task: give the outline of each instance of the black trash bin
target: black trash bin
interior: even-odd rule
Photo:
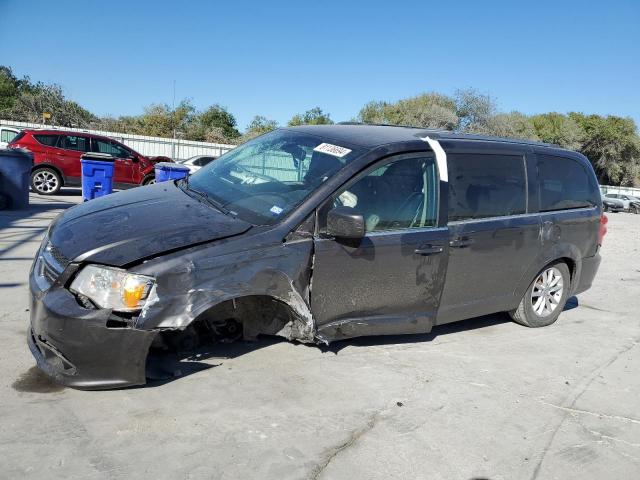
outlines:
[[[24,209],[29,207],[29,198],[30,176],[33,164],[33,155],[28,151],[21,149],[0,149],[0,193],[6,201],[8,208],[15,209]]]

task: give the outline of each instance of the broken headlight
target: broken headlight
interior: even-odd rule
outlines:
[[[111,267],[90,265],[83,268],[73,281],[70,288],[72,292],[80,294],[88,298],[100,308],[107,308],[121,312],[128,312],[140,310],[144,305],[154,282],[152,277],[129,273],[127,271]]]

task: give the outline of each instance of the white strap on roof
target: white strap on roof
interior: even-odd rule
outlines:
[[[448,174],[446,154],[438,141],[427,136],[420,139],[427,142],[435,154],[436,162],[439,171],[440,181],[448,182]]]

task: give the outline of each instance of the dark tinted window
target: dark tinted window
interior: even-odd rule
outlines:
[[[55,146],[58,140],[59,135],[40,134],[36,134],[38,135],[33,135],[36,140],[43,145],[50,146]]]
[[[366,232],[429,227],[436,225],[438,208],[437,191],[437,177],[433,158],[407,158],[393,161],[374,169],[334,198],[334,206],[342,205],[350,207],[365,218]]]
[[[196,159],[193,163],[194,165],[199,166],[204,166],[206,165],[215,159],[217,157],[203,157]]]
[[[449,190],[449,221],[485,218],[526,213],[526,182],[524,158],[520,156],[477,154],[450,154],[448,158]]]
[[[590,183],[589,176],[585,168],[578,162],[568,158],[545,155],[538,155],[538,170],[540,185],[540,211],[549,211],[585,207],[592,206],[596,204]]]
[[[94,139],[94,151],[111,155],[117,158],[126,158],[130,156],[130,152],[120,145],[114,142],[102,140]]]
[[[61,142],[60,147],[64,149],[81,151],[86,152],[90,150],[89,145],[89,139],[85,137],[79,136],[65,135],[61,137]]]

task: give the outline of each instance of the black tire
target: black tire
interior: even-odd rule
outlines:
[[[31,190],[41,195],[55,195],[59,193],[63,183],[61,175],[54,169],[47,167],[42,167],[33,171],[31,175]]]
[[[640,214],[640,207],[635,205],[632,205],[630,208],[630,212],[634,213],[635,214]]]
[[[518,307],[509,313],[513,320],[518,323],[525,326],[534,328],[547,326],[553,324],[563,310],[567,301],[570,288],[570,272],[568,266],[563,262],[555,262],[546,266],[537,274],[529,287],[526,291]],[[560,274],[562,281],[562,286],[561,295],[554,296],[555,300],[550,301],[548,305],[553,306],[552,302],[556,302],[552,310],[547,313],[547,305],[542,305],[543,314],[538,314],[534,308],[533,291],[535,286],[537,294],[544,285],[540,280],[542,277],[544,283],[544,275],[552,269],[554,277]],[[535,298],[542,299],[545,304],[544,295],[539,295]],[[547,292],[546,286],[542,291]],[[551,289],[556,288],[553,285]]]
[[[147,185],[154,184],[155,182],[155,176],[153,175],[149,175],[143,179],[142,186]]]
[[[609,207],[605,204],[603,204],[603,211],[605,212],[609,212]]]

